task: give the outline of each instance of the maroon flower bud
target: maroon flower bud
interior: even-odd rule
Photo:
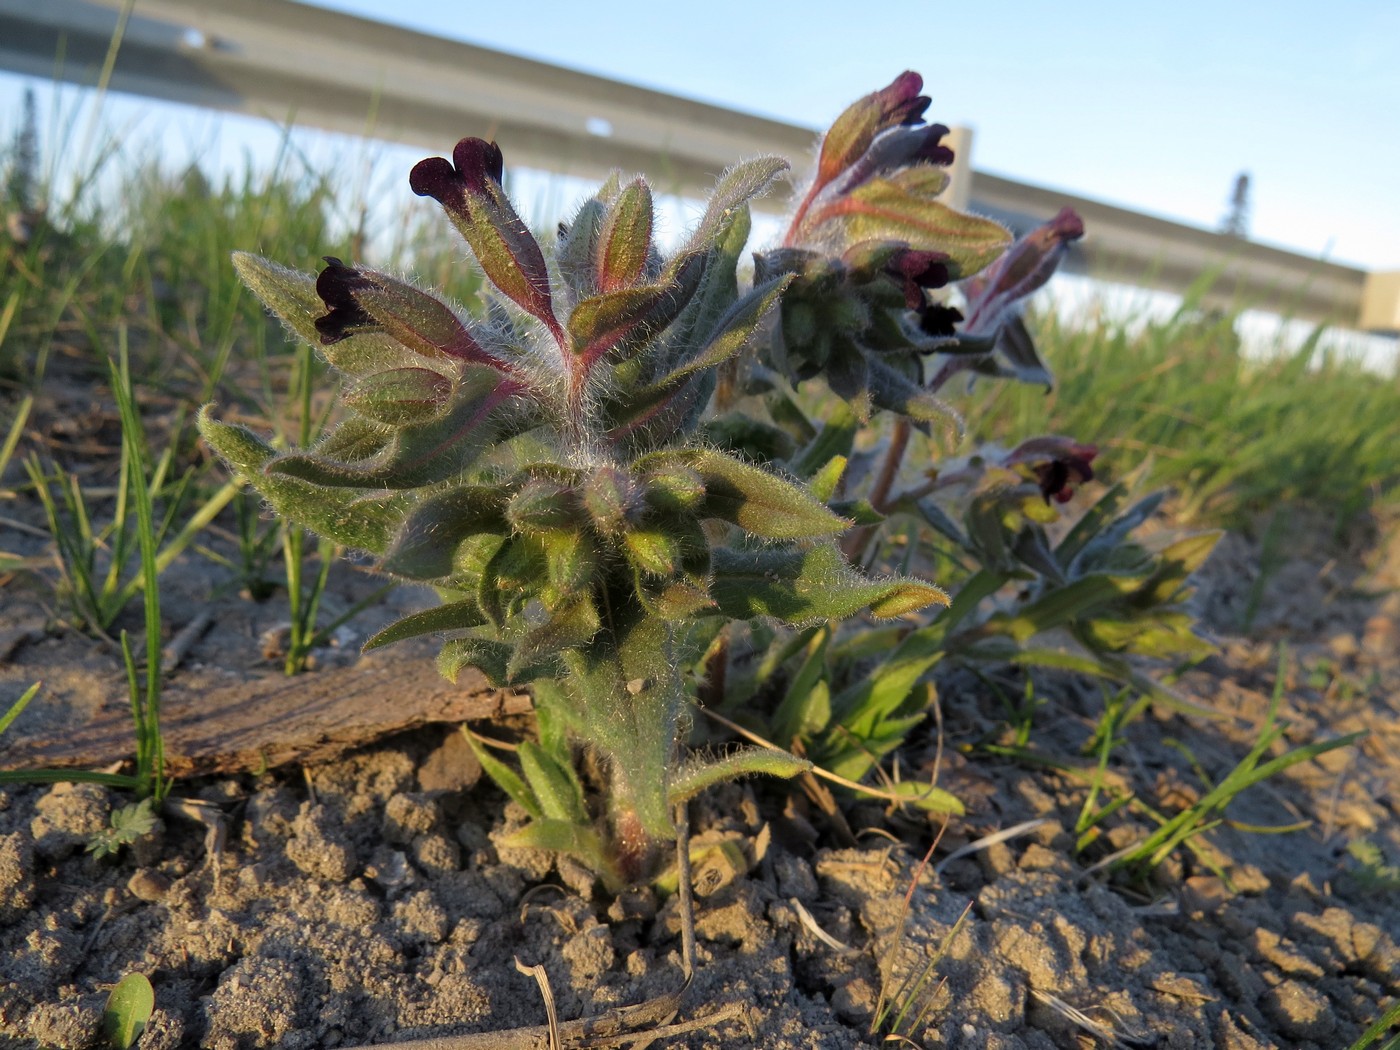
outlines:
[[[806,213],[823,190],[858,163],[881,133],[893,128],[920,123],[930,102],[929,97],[921,95],[922,79],[916,72],[905,71],[886,87],[863,97],[845,110],[835,121],[823,139],[818,159],[816,176],[806,196],[797,208],[789,233],[789,244],[799,228]]]
[[[951,148],[942,144],[942,138],[949,134],[949,128],[941,123],[918,127],[898,127],[887,130],[878,136],[864,153],[832,188],[833,192],[847,193],[871,178],[915,164],[947,166],[954,162],[955,154]]]
[[[907,309],[918,310],[925,305],[924,289],[944,287],[949,281],[948,258],[946,253],[934,251],[904,250],[888,263],[884,271],[901,284]]]
[[[327,267],[317,277],[316,290],[329,312],[313,320],[322,345],[329,346],[363,332],[383,332],[411,352],[430,358],[449,358],[486,365],[508,373],[516,369],[487,350],[447,304],[423,291],[383,273],[345,265],[338,258],[326,257]]]
[[[1021,238],[994,264],[964,285],[969,305],[967,334],[993,334],[1010,306],[1034,293],[1049,280],[1072,242],[1084,236],[1083,221],[1072,208],[1064,207],[1054,219]]]
[[[898,76],[885,88],[868,96],[881,107],[881,127],[916,124],[923,119],[923,115],[930,103],[929,97],[920,94],[923,86],[922,78],[918,73],[906,70]]]

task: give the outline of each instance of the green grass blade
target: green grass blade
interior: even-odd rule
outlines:
[[[42,682],[35,682],[15,701],[0,719],[0,735],[2,735],[24,710],[41,688]]]

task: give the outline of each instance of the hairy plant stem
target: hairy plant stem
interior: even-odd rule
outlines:
[[[911,435],[911,427],[908,418],[901,416],[896,419],[884,457],[868,498],[871,505],[878,513],[885,513],[890,504],[890,491],[902,465]],[[842,550],[848,562],[855,564],[862,560],[879,526],[864,526],[851,531],[842,542]]]

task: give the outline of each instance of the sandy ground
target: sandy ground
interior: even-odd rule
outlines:
[[[937,825],[863,804],[847,811],[859,846],[846,848],[815,806],[771,785],[742,784],[714,792],[693,806],[697,841],[732,839],[746,856],[746,869],[711,874],[697,912],[699,967],[677,1020],[690,1022],[738,1005],[739,1015],[659,1037],[656,1046],[697,1047],[873,1047],[872,1019],[881,993],[943,952],[909,1005],[917,1045],[1007,1050],[1092,1047],[1347,1048],[1400,992],[1400,604],[1395,543],[1334,561],[1297,555],[1267,580],[1249,638],[1235,633],[1255,591],[1257,548],[1230,536],[1204,571],[1198,605],[1222,649],[1174,687],[1218,719],[1154,709],[1126,729],[1110,769],[1115,780],[1167,815],[1187,806],[1245,755],[1258,735],[1274,688],[1280,642],[1288,641],[1282,709],[1289,747],[1365,728],[1364,741],[1292,769],[1239,797],[1202,846],[1229,878],[1180,849],[1143,885],[1126,885],[1093,864],[1150,831],[1148,820],[1121,810],[1100,841],[1078,851],[1074,829],[1087,793],[1082,777],[987,756],[979,745],[1008,739],[996,684],[954,670],[941,677],[941,783],[968,804],[903,902]],[[575,1019],[674,992],[681,986],[677,906],[648,888],[608,899],[575,866],[498,845],[523,816],[483,781],[451,726],[421,728],[327,762],[182,781],[175,795],[214,804],[225,834],[168,815],[155,836],[100,862],[83,845],[128,798],[105,788],[65,785],[0,787],[0,1047],[95,1047],[107,989],[134,970],[151,978],[158,1007],[140,1048],[330,1047],[485,1032],[545,1023],[541,994],[514,961],[544,966],[562,1020]],[[104,705],[122,704],[115,653],[72,631],[52,631],[44,593],[15,579],[0,589],[0,710],[41,677],[45,693],[11,732],[57,732]],[[203,606],[217,614],[171,683],[261,681],[277,672],[260,651],[278,610],[226,593],[211,602],[212,568],[187,555],[171,575],[165,613],[170,634]],[[1069,679],[1039,680],[1032,745],[1079,768],[1105,698],[1100,686]],[[357,643],[388,616],[382,609],[354,621],[340,648],[318,653],[322,668],[353,664]],[[904,768],[928,771],[937,748],[932,720],[912,739]],[[338,574],[332,603],[348,603],[368,585],[351,569]],[[1032,829],[958,858],[953,851],[1028,821]],[[43,543],[0,527],[0,550]],[[1378,848],[1390,871],[1357,858],[1358,841]],[[1297,831],[1262,835],[1247,826],[1295,825]]]

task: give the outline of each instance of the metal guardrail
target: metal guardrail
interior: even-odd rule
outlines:
[[[594,178],[610,170],[645,171],[659,188],[696,195],[735,159],[767,152],[798,158],[809,156],[816,131],[288,0],[137,0],[112,69],[111,89],[445,151],[463,134],[495,138],[514,164]],[[1205,271],[1219,272],[1207,304],[1271,309],[1295,317],[1373,331],[1400,332],[1400,273],[1371,273],[965,168],[960,189],[972,209],[1023,231],[1069,204],[1082,214],[1089,233],[1068,259],[1069,270],[1173,293],[1182,293]],[[88,84],[95,82],[118,22],[122,0],[0,0],[0,69]]]

